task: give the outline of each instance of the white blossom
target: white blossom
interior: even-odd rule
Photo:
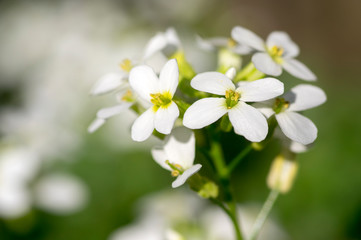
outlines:
[[[266,74],[274,76],[279,76],[282,72],[282,68],[283,68],[292,75],[301,79],[309,81],[316,81],[316,76],[304,64],[295,59],[293,59],[299,55],[299,48],[291,39],[287,33],[279,31],[275,31],[270,33],[265,43],[258,35],[257,35],[249,30],[239,26],[233,28],[232,33],[232,38],[238,42],[246,45],[257,51],[252,58],[253,63],[257,69]]]
[[[316,107],[324,103],[327,99],[323,90],[315,86],[305,84],[301,84],[291,89],[281,97],[274,100],[257,104],[257,108],[268,117],[272,116],[274,114],[279,125],[283,133],[289,138],[304,145],[314,142],[317,137],[317,128],[311,120],[298,113],[300,111],[302,111]]]
[[[187,179],[200,170],[202,164],[193,164],[195,159],[195,137],[193,132],[183,127],[179,127],[174,129],[172,133],[166,140],[163,147],[154,147],[151,152],[154,159],[159,165],[168,170],[172,172],[172,176],[177,177],[177,178],[172,184],[173,188],[179,187],[185,183]]]
[[[157,77],[152,68],[146,65],[137,66],[130,71],[129,82],[134,91],[143,99],[147,102],[152,104],[152,106],[137,118],[133,125],[131,131],[133,141],[144,141],[151,135],[154,129],[163,134],[169,134],[173,127],[175,121],[179,115],[179,111],[178,107],[174,101],[172,101],[173,97],[178,85],[179,72],[177,62],[175,59],[170,59],[161,70],[159,78]]]
[[[222,48],[225,48],[234,53],[243,55],[251,53],[252,50],[253,49],[243,44],[236,42],[234,39],[225,37],[219,37],[207,38],[205,39],[197,35],[196,37],[197,43],[201,49],[211,51]]]
[[[257,142],[261,141],[266,137],[268,130],[268,125],[266,120],[262,114],[255,108],[245,102],[257,102],[267,100],[283,94],[284,88],[283,83],[276,79],[272,78],[267,78],[261,79],[251,82],[241,82],[237,88],[231,80],[225,75],[218,72],[205,72],[198,75],[192,79],[191,86],[196,89],[202,91],[218,95],[223,95],[223,98],[217,97],[204,98],[197,101],[187,109],[184,115],[183,124],[187,127],[193,129],[199,129],[211,124],[227,113],[236,133],[243,136],[247,139],[253,142]]]

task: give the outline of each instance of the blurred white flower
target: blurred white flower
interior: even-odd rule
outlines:
[[[252,61],[257,69],[266,74],[274,76],[279,76],[282,72],[282,67],[284,69],[296,77],[309,81],[316,81],[316,76],[305,65],[294,58],[298,56],[299,52],[299,48],[290,38],[287,33],[276,31],[269,34],[266,43],[257,35],[249,30],[239,26],[233,28],[231,37],[241,44],[243,44],[252,48],[258,52],[253,55]]]
[[[177,62],[175,59],[170,59],[161,70],[159,78],[157,77],[152,68],[146,65],[137,66],[130,71],[129,82],[134,91],[142,98],[146,101],[154,105],[151,107],[138,117],[134,123],[131,130],[132,134],[132,139],[135,141],[144,141],[153,133],[154,128],[159,132],[165,134],[169,134],[173,127],[175,121],[179,115],[179,110],[177,105],[172,100],[178,85],[179,72]]]
[[[86,186],[77,178],[68,174],[61,173],[53,173],[42,177],[36,182],[34,194],[35,194],[35,204],[39,207],[49,212],[60,215],[64,215],[71,214],[82,209],[88,201],[88,192]]]
[[[282,94],[284,89],[283,84],[279,80],[272,78],[261,79],[251,82],[241,82],[237,89],[232,81],[225,75],[218,72],[205,72],[194,77],[191,82],[191,86],[197,90],[219,95],[224,95],[225,98],[212,97],[199,100],[192,104],[185,112],[183,122],[184,126],[193,129],[199,129],[211,124],[227,113],[236,133],[243,136],[247,139],[253,142],[257,142],[261,141],[266,137],[268,130],[268,125],[266,120],[262,114],[255,108],[244,102],[258,102],[273,98]],[[234,75],[233,69],[231,74]]]
[[[154,55],[155,53],[163,51],[167,51],[175,52],[178,50],[182,49],[182,46],[178,36],[174,28],[169,28],[164,32],[160,32],[150,39],[146,46],[144,53],[143,59],[145,60],[148,59]],[[174,48],[172,49],[167,49],[169,48]]]
[[[243,44],[236,42],[234,39],[225,37],[219,37],[207,38],[205,39],[197,35],[196,40],[201,49],[212,51],[218,49],[225,48],[234,53],[238,54],[243,55],[251,53],[252,50],[253,49]]]
[[[311,120],[296,112],[302,111],[316,107],[324,103],[327,98],[324,92],[321,88],[315,86],[304,84],[300,84],[293,88],[282,96],[274,100],[260,103],[257,103],[256,107],[265,115],[269,117],[275,114],[276,119],[283,133],[289,138],[304,145],[314,142],[317,137],[317,128]]]
[[[172,184],[173,188],[179,187],[185,183],[187,179],[200,170],[202,166],[199,164],[194,165],[193,163],[195,158],[195,137],[193,132],[183,127],[179,127],[174,129],[171,134],[166,140],[163,147],[154,147],[151,152],[154,159],[159,165],[168,170],[172,172],[172,176],[177,177],[177,178]]]
[[[40,166],[40,162],[38,156],[25,148],[8,147],[10,148],[3,149],[0,153],[0,216],[6,218],[15,218],[20,217],[27,213],[31,209],[32,201],[28,186],[36,174]]]

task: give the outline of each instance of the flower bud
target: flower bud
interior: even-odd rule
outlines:
[[[298,169],[298,165],[296,161],[292,159],[286,159],[284,155],[280,155],[275,158],[273,162],[267,179],[267,183],[269,187],[269,188],[277,190],[282,193],[287,193],[291,188]]]

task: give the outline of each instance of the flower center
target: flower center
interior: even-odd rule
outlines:
[[[237,43],[233,38],[229,38],[227,43],[228,47],[230,47],[231,48],[236,46],[237,44]]]
[[[276,98],[275,102],[272,108],[276,114],[278,114],[285,111],[289,106],[291,104],[283,98]]]
[[[159,107],[167,108],[168,106],[172,101],[172,96],[169,92],[165,92],[162,94],[160,93],[150,94],[151,98],[151,103],[153,103],[154,104],[153,109],[155,111],[157,111]]]
[[[226,104],[228,109],[230,109],[236,105],[237,105],[240,97],[240,93],[232,90],[227,90],[225,94],[226,100]]]
[[[131,102],[135,101],[134,97],[131,90],[127,90],[127,91],[121,98],[121,100],[127,102]]]
[[[284,49],[281,47],[276,46],[272,46],[268,51],[271,56],[274,60],[275,61],[278,63],[282,63],[282,58],[281,58],[284,52]]]
[[[170,161],[168,160],[166,160],[166,164],[172,169],[171,175],[174,177],[176,177],[182,174],[183,174],[184,170],[182,166],[178,164],[170,163]]]
[[[122,70],[124,70],[124,71],[129,73],[133,66],[132,65],[131,61],[128,59],[124,59],[119,65]]]

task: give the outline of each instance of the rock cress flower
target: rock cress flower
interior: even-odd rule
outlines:
[[[188,178],[194,174],[199,171],[202,166],[199,164],[193,165],[195,157],[195,137],[193,132],[183,127],[179,127],[174,129],[172,133],[166,141],[163,147],[154,147],[151,152],[154,159],[159,165],[168,170],[172,172],[172,176],[179,177],[172,183],[172,187],[175,188],[180,186],[185,183]]]
[[[252,48],[258,52],[253,55],[252,60],[253,63],[257,69],[266,74],[274,76],[279,76],[282,72],[282,68],[294,76],[304,80],[312,81],[316,80],[316,76],[305,65],[294,58],[298,56],[299,52],[299,47],[292,41],[287,33],[278,31],[275,31],[270,34],[265,42],[257,35],[249,30],[239,26],[233,28],[232,33],[232,38],[238,42],[246,45]]]
[[[274,114],[279,125],[283,133],[292,140],[306,145],[312,143],[317,137],[317,128],[311,120],[296,112],[313,108],[322,104],[326,101],[326,96],[323,90],[315,86],[305,84],[301,84],[293,88],[281,97],[276,99],[273,101],[268,101],[263,103],[259,103],[255,106],[268,117],[272,116]]]
[[[138,66],[133,68],[130,73],[129,80],[130,85],[138,95],[146,101],[152,104],[152,106],[137,118],[132,127],[131,131],[132,139],[135,141],[145,141],[152,133],[155,127],[158,132],[165,134],[169,134],[171,131],[175,121],[179,115],[179,110],[177,105],[172,100],[174,94],[178,85],[179,72],[177,62],[175,59],[171,59],[165,64],[160,73],[159,80],[151,67],[144,65]]]
[[[282,94],[284,90],[283,83],[276,79],[272,78],[267,78],[261,79],[251,82],[241,82],[237,89],[231,80],[225,75],[218,72],[205,72],[194,77],[191,82],[191,86],[196,89],[202,91],[218,95],[222,95],[226,97],[216,97],[204,98],[197,101],[187,109],[184,115],[183,124],[187,127],[193,129],[199,129],[211,124],[227,113],[236,133],[243,136],[247,139],[253,142],[257,142],[261,141],[266,137],[268,130],[268,125],[266,120],[257,109],[245,102],[255,102],[262,101],[273,98]]]

